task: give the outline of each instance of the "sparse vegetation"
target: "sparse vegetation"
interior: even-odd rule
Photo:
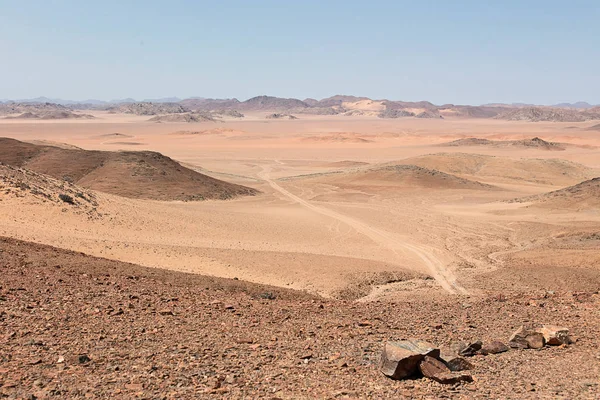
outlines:
[[[65,194],[59,194],[59,199],[66,203],[73,205],[75,204],[74,198],[69,195]]]
[[[272,292],[264,292],[259,295],[259,296],[261,299],[274,300],[278,297]]]

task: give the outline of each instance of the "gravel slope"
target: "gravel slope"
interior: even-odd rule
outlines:
[[[3,237],[0,241],[0,327],[0,396],[10,398],[308,398],[596,398],[600,397],[598,337],[600,333],[600,297],[597,292],[571,292],[493,293],[471,298],[457,296],[434,300],[423,298],[398,303],[327,301],[304,293],[228,280],[140,267]],[[536,322],[569,326],[577,343],[567,347],[536,350],[513,350],[503,354],[472,357],[474,383],[447,387],[424,379],[393,382],[379,373],[377,364],[384,341],[415,337],[441,345],[460,340],[505,340],[521,324]]]

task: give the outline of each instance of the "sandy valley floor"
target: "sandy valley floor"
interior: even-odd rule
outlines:
[[[600,229],[600,212],[597,206],[513,201],[509,200],[558,190],[600,175],[600,136],[585,129],[589,123],[538,123],[456,119],[434,120],[403,119],[386,120],[373,117],[305,116],[297,120],[265,120],[259,115],[223,123],[154,123],[141,116],[98,114],[99,120],[46,122],[0,121],[0,136],[22,140],[64,143],[86,149],[158,151],[210,176],[259,189],[262,194],[228,201],[168,202],[130,199],[99,193],[99,215],[94,218],[37,202],[0,197],[0,234],[142,265],[239,279],[308,291],[328,297],[368,300],[416,295],[476,294],[489,289],[489,274],[493,274],[496,286],[510,289],[561,286],[572,272],[585,275],[600,268],[599,242],[590,235]],[[533,147],[474,146],[441,146],[448,141],[471,137],[504,141],[537,138],[566,144],[566,150],[554,151]],[[512,270],[535,263],[541,255],[552,261],[540,266],[552,272],[526,272],[528,278],[515,281]]]

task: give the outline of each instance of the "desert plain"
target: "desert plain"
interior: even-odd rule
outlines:
[[[3,312],[2,374],[4,396],[44,396],[133,398],[193,398],[197,396],[223,396],[233,398],[595,398],[599,397],[600,180],[600,132],[597,121],[539,122],[463,117],[385,119],[369,113],[358,115],[297,115],[298,119],[266,118],[264,111],[246,112],[244,117],[195,122],[150,121],[148,116],[92,110],[85,112],[96,118],[53,120],[0,119],[0,151],[4,180],[0,182],[0,221]],[[569,346],[474,357],[473,382],[449,387],[425,380],[391,381],[378,372],[377,358],[385,341],[416,337],[445,345],[454,340],[506,340],[517,327],[530,323],[568,325],[576,341]],[[119,169],[96,170],[75,182],[53,178],[50,199],[22,188],[22,174],[35,180],[57,165],[39,156],[11,165],[7,157],[19,158],[20,144],[79,152],[158,152],[190,170],[231,185],[227,197],[176,198],[190,187],[146,185],[140,197],[123,176],[107,176]],[[90,359],[66,369],[55,361],[70,354],[88,354]],[[99,290],[90,279],[112,281],[97,301],[77,295]],[[136,360],[116,361],[107,355],[116,348],[131,353],[147,351]],[[55,200],[65,186],[93,202],[75,197],[75,205]],[[87,157],[61,158],[67,169],[85,169]],[[80,321],[45,317],[48,308],[57,307]],[[47,330],[26,326],[27,316],[45,321]],[[79,340],[69,341],[61,323],[72,333],[85,326]],[[136,305],[144,296],[159,299],[154,307]],[[195,373],[184,365],[194,353]],[[110,277],[104,278],[103,263],[110,266]],[[127,276],[142,276],[139,286]],[[130,162],[115,158],[101,163]],[[154,331],[148,342],[139,339]],[[105,298],[116,302],[107,309]]]

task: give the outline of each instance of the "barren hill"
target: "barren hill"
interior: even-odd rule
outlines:
[[[292,120],[299,119],[295,116],[290,114],[278,113],[272,113],[274,114],[270,114],[265,117],[267,119],[285,119]]]
[[[445,105],[438,108],[439,113],[444,116],[452,116],[470,118],[492,118],[505,111],[507,111],[505,107],[476,106],[469,106],[461,105],[457,106],[453,105]]]
[[[158,122],[184,122],[188,123],[201,122],[214,122],[216,121],[212,114],[208,113],[175,113],[177,114],[158,115],[153,117],[149,119],[149,121]]]
[[[600,131],[600,124],[596,124],[596,125],[591,126],[585,129],[588,130]]]
[[[31,112],[26,112],[21,114],[17,116],[12,116],[4,117],[7,119],[34,119],[47,120],[70,119],[94,119],[95,117],[91,115],[87,114],[79,114],[68,111],[42,111],[37,113]]]
[[[239,110],[247,110],[254,111],[267,110],[271,111],[309,108],[309,105],[297,99],[281,98],[262,95],[264,96],[257,96],[240,103],[238,107]]]
[[[412,117],[416,115],[412,112],[402,109],[387,109],[387,107],[384,111],[380,112],[377,116],[380,118],[395,118],[408,117]]]
[[[545,150],[556,151],[565,150],[566,144],[554,142],[549,142],[537,137],[530,139],[516,140],[496,141],[480,138],[466,138],[440,144],[439,146],[446,147],[474,146],[491,147],[510,147],[533,148]]]
[[[312,107],[316,106],[319,102],[319,101],[313,98],[307,98],[303,100],[302,101],[307,104],[311,107]]]
[[[424,301],[424,295],[394,304],[375,302],[361,303],[323,299],[300,292],[234,280],[148,268],[20,240],[0,237],[0,258],[3,340],[0,350],[3,384],[1,393],[7,398],[164,398],[166,393],[177,399],[219,398],[243,399],[254,398],[440,398],[471,399],[475,397],[532,399],[547,398],[598,398],[596,345],[599,329],[598,275],[591,270],[568,269],[577,277],[577,292],[534,290],[518,294],[495,287],[481,296]],[[437,345],[505,339],[523,320],[570,325],[578,341],[568,346],[538,350],[514,350],[494,355],[469,357],[475,382],[468,384],[440,385],[418,376],[405,381],[391,381],[380,372],[380,356],[384,343],[392,338],[417,337]],[[498,280],[498,275],[485,275],[486,282],[514,284],[515,270],[507,271],[513,275]],[[557,371],[579,371],[566,379],[557,379]],[[538,270],[527,273],[521,281],[531,283]]]
[[[177,103],[159,103],[139,102],[137,103],[124,103],[114,106],[109,107],[108,110],[113,113],[120,113],[140,115],[149,115],[166,114],[185,113],[190,111],[187,108]]]
[[[91,217],[97,217],[96,207],[98,205],[96,197],[93,191],[87,190],[60,179],[56,179],[44,174],[39,174],[33,171],[0,163],[0,199],[10,197],[24,199],[29,202],[42,202],[57,207],[63,207],[68,204],[76,213],[86,213]]]
[[[558,122],[582,122],[587,120],[600,119],[600,113],[599,113],[593,109],[582,111],[575,109],[555,108],[533,107],[525,107],[523,108],[511,109],[496,116],[495,119],[500,119],[514,121],[526,121],[537,122],[541,121]]]
[[[323,183],[333,184],[341,186],[357,186],[414,187],[436,189],[469,189],[490,190],[495,188],[493,186],[462,178],[436,170],[424,168],[415,165],[393,164],[388,165],[341,171],[335,171],[328,173],[299,176],[290,179],[309,179]]]
[[[361,97],[345,95],[335,95],[318,101],[313,105],[316,107],[328,107],[341,106],[345,102],[357,102],[363,100],[371,100],[366,97]]]
[[[382,102],[384,103],[387,109],[391,110],[400,109],[421,109],[433,111],[437,111],[438,107],[431,103],[427,101],[411,102],[395,101],[386,100]]]
[[[343,160],[341,161],[331,162],[325,163],[321,165],[322,167],[333,168],[341,168],[360,167],[365,166],[370,164],[366,162],[365,162],[350,160]]]
[[[0,138],[0,162],[14,166],[25,168],[60,179],[72,182],[83,187],[126,197],[162,200],[183,200],[228,199],[243,195],[256,195],[257,191],[250,188],[221,181],[186,168],[175,161],[159,153],[147,151],[139,152],[115,152],[79,150],[29,144],[12,139]]]
[[[63,105],[52,103],[7,103],[3,104],[0,104],[0,115],[23,114],[31,113],[32,115],[37,114],[42,114],[60,112],[66,112],[70,111],[69,108]]]
[[[584,181],[578,184],[558,190],[535,196],[530,196],[512,201],[521,202],[531,202],[537,205],[542,205],[547,207],[551,207],[573,209],[579,209],[600,208],[600,176],[592,179]]]
[[[530,182],[551,185],[567,185],[592,177],[597,172],[581,164],[559,159],[529,159],[525,158],[517,159],[474,154],[458,153],[439,153],[410,158],[402,161],[408,164],[418,165],[425,168],[435,169],[456,175],[496,181]]]
[[[239,107],[240,101],[234,98],[235,99],[189,99],[183,100],[179,102],[184,108],[194,111],[205,111],[224,110],[228,110],[235,109]]]

